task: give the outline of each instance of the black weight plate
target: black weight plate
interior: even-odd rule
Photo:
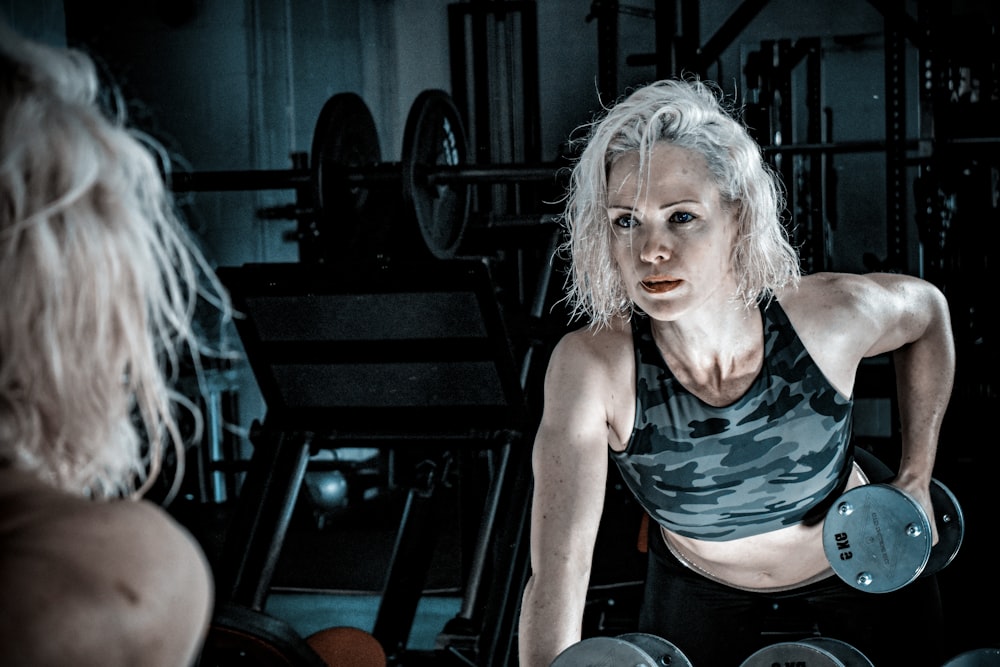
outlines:
[[[404,202],[411,210],[428,249],[436,258],[446,259],[454,257],[462,239],[468,219],[469,184],[435,183],[429,178],[435,166],[456,167],[467,163],[467,143],[462,119],[451,97],[444,90],[430,89],[420,93],[409,111],[406,123],[402,155],[402,186]]]
[[[931,499],[939,538],[938,543],[932,547],[928,561],[921,575],[930,575],[938,572],[951,563],[957,554],[964,538],[964,516],[956,497],[949,488],[936,479],[932,479],[931,489]]]
[[[364,225],[348,224],[363,214],[370,190],[365,184],[347,179],[345,175],[348,171],[378,164],[381,159],[380,144],[374,120],[367,105],[356,93],[344,92],[331,96],[322,107],[314,132],[310,157],[311,161],[312,183],[318,222],[322,231],[337,229],[337,236],[350,235],[358,228],[364,229]]]
[[[201,667],[326,667],[326,663],[291,626],[282,620],[235,604],[224,603],[219,605],[214,614],[197,665]]]

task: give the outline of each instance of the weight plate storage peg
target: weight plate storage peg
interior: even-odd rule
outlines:
[[[921,506],[908,494],[887,484],[870,484],[850,489],[839,497],[827,512],[823,530],[824,551],[833,570],[843,581],[860,590],[875,593],[882,593],[899,589],[919,577],[930,557],[932,536],[929,519]]]
[[[407,116],[402,153],[402,188],[404,201],[412,212],[428,250],[437,258],[448,259],[454,257],[464,234],[469,214],[469,184],[456,179],[434,178],[437,172],[449,167],[457,168],[467,163],[468,151],[463,122],[456,105],[446,92],[438,89],[426,89],[418,95]]]

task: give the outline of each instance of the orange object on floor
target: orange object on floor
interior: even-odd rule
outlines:
[[[384,650],[377,640],[369,633],[357,628],[337,626],[318,631],[307,637],[306,641],[315,652],[331,667],[386,667],[387,659]]]
[[[649,530],[650,518],[648,514],[644,512],[642,516],[639,530],[637,538],[637,548],[640,553],[646,553],[648,549]]]

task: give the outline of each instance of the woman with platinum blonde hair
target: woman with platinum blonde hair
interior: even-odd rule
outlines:
[[[568,283],[568,296],[575,315],[586,316],[593,327],[607,326],[614,316],[629,313],[633,307],[624,284],[617,274],[611,252],[612,235],[607,224],[608,166],[625,153],[639,156],[639,174],[648,174],[650,156],[658,140],[701,153],[725,203],[738,206],[736,243],[733,248],[733,265],[740,282],[735,297],[748,304],[756,303],[773,290],[797,282],[800,274],[799,259],[788,240],[779,218],[784,200],[768,165],[761,160],[759,147],[744,129],[720,104],[717,89],[709,83],[664,80],[640,89],[611,110],[602,123],[594,126],[574,173],[564,219],[570,231],[569,256],[572,263],[572,278]],[[665,106],[663,99],[671,99],[671,106]]]
[[[172,387],[184,362],[197,361],[204,348],[192,324],[198,299],[208,299],[224,318],[230,310],[227,297],[177,215],[153,154],[119,118],[107,118],[98,105],[99,84],[93,62],[81,52],[32,42],[0,24],[0,279],[4,292],[0,315],[0,590],[0,665],[184,666],[194,664],[207,631],[214,595],[211,571],[197,541],[158,504],[142,499],[158,476],[166,447],[176,448],[178,461],[183,463],[185,446],[175,409],[193,409],[192,403]]]
[[[805,635],[821,635],[849,643],[876,664],[941,665],[941,610],[935,577],[925,576],[895,591],[876,595],[856,589],[836,577],[822,545],[824,513],[843,492],[879,478],[909,493],[933,519],[930,490],[939,434],[952,389],[955,359],[948,304],[939,289],[921,279],[904,275],[829,273],[804,275],[783,227],[781,187],[736,113],[713,84],[692,80],[664,80],[636,89],[589,125],[586,145],[574,167],[565,211],[568,306],[586,325],[564,335],[553,350],[545,376],[543,409],[534,444],[530,548],[531,572],[523,596],[518,634],[520,667],[544,667],[582,641],[584,612],[611,461],[645,514],[648,567],[636,631],[657,635],[675,645],[695,666],[737,666],[789,628],[789,617]],[[864,358],[891,354],[897,376],[902,453],[895,471],[852,443],[851,430],[855,378]]]

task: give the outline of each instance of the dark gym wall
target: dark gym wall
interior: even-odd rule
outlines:
[[[61,28],[60,5],[65,4],[65,29],[71,42],[97,52],[126,92],[134,119],[166,145],[178,163],[196,170],[290,168],[292,152],[307,152],[320,108],[329,95],[344,91],[358,92],[370,106],[378,127],[383,159],[398,160],[406,114],[417,93],[426,88],[451,89],[446,0],[330,0],[308,3],[268,0],[216,3],[200,1],[139,3],[111,0],[36,3],[23,0],[7,0],[8,13],[18,22],[47,25],[53,35]],[[771,0],[747,23],[707,73],[730,92],[745,90],[741,62],[765,39],[824,38],[823,104],[831,109],[837,140],[876,140],[884,131],[881,35],[884,19],[868,0],[827,1]],[[538,60],[542,158],[553,159],[574,129],[599,110],[598,40],[601,23],[589,1],[548,0],[536,4],[539,29]],[[294,224],[256,220],[255,210],[289,201],[289,192],[200,193],[191,208],[192,222],[219,264],[294,259],[298,249],[286,236]],[[864,270],[863,251],[884,252],[884,187],[877,155],[839,157],[839,210],[848,212],[829,238],[836,269]],[[628,57],[656,50],[651,0],[621,4],[633,8],[618,15],[618,91],[655,77],[653,67],[627,64]],[[702,42],[715,34],[739,3],[729,0],[701,1],[698,20]],[[908,95],[910,124],[915,123],[915,95]],[[782,142],[805,141],[803,136],[784,137]],[[911,50],[911,71],[916,72],[915,51]]]
[[[448,21],[449,0],[249,0],[134,3],[123,0],[7,0],[0,5],[8,19],[24,31],[55,43],[70,43],[93,52],[121,89],[133,122],[162,142],[177,170],[280,169],[291,168],[293,153],[307,160],[317,116],[324,102],[336,92],[356,92],[368,103],[377,124],[383,160],[399,160],[406,116],[415,97],[426,88],[452,89]],[[703,45],[715,36],[738,7],[757,6],[729,36],[706,73],[730,93],[748,94],[743,65],[764,40],[818,38],[822,54],[820,104],[829,112],[827,130],[835,141],[876,141],[885,136],[884,17],[871,0],[774,0],[756,3],[731,0],[703,0],[697,4],[698,42]],[[542,160],[554,160],[576,128],[590,119],[608,99],[657,76],[654,66],[633,63],[655,51],[654,0],[621,2],[615,15],[613,91],[608,91],[607,55],[598,50],[610,40],[600,7],[614,4],[578,0],[547,0],[535,3],[538,23],[539,139]],[[860,271],[878,268],[887,248],[885,156],[877,152],[836,154],[829,167],[837,182],[825,202],[828,227],[825,242],[831,270]],[[294,201],[293,193],[281,190],[185,194],[180,197],[187,217],[217,265],[297,260],[293,221],[260,220],[256,211]],[[904,60],[906,137],[922,134],[917,102],[919,65],[915,46],[908,43]],[[805,143],[805,65],[792,70],[796,126],[779,137],[782,144]],[[498,44],[490,72],[502,77],[516,68],[517,54],[503,46],[510,19],[499,14],[488,36]],[[924,274],[912,205],[906,213],[906,273]],[[247,423],[263,409],[248,387],[242,422]],[[981,2],[952,2],[954,13],[975,16]],[[499,108],[508,101],[502,91],[492,99]],[[907,1],[906,12],[916,16],[916,1]],[[876,421],[885,422],[883,407],[876,407]],[[689,25],[691,17],[677,16],[678,25]]]
[[[306,161],[320,107],[332,94],[357,92],[369,105],[378,129],[382,159],[399,160],[406,116],[419,91],[430,88],[452,89],[448,21],[449,0],[249,0],[134,3],[123,0],[8,0],[0,5],[14,25],[51,42],[65,41],[93,52],[122,91],[132,120],[166,147],[177,170],[287,169],[295,152]],[[885,136],[884,30],[887,22],[871,0],[772,0],[756,4],[757,9],[731,34],[706,73],[730,93],[747,94],[743,65],[764,40],[819,39],[822,53],[820,104],[828,110],[829,129],[835,141],[875,141]],[[613,19],[614,73],[605,72],[609,27],[599,8],[612,4],[574,0],[535,2],[538,23],[539,137],[542,160],[555,159],[577,127],[589,120],[604,101],[657,76],[654,66],[633,63],[656,51],[654,0],[621,1]],[[257,210],[294,202],[293,192],[279,190],[185,194],[179,197],[189,221],[217,265],[297,260],[294,221],[260,220]],[[870,153],[838,154],[830,164],[837,185],[829,194],[826,247],[832,270],[858,271],[876,268],[886,253],[885,155]],[[718,34],[737,7],[755,4],[731,0],[698,1],[698,42],[704,44]],[[497,44],[489,74],[502,78],[517,68],[517,53],[505,44],[513,19],[498,14],[488,37]],[[908,44],[905,61],[907,137],[919,136],[917,49]],[[779,138],[782,144],[805,142],[805,65],[793,68],[795,127]],[[859,431],[879,434],[889,427],[884,400],[859,406]],[[253,381],[241,381],[242,426],[265,411]],[[923,273],[912,208],[907,213],[907,273]],[[492,101],[501,108],[508,100],[502,80]],[[956,11],[975,12],[976,3],[955,2]],[[906,3],[910,16],[916,15],[915,0]],[[679,16],[678,25],[690,25],[690,17]]]

